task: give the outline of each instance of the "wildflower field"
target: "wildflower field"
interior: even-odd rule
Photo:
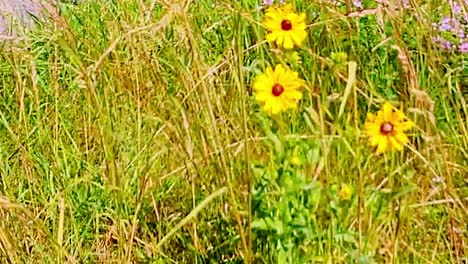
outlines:
[[[298,0],[294,1],[252,0],[87,0],[58,2],[56,6],[49,5],[47,19],[36,18],[33,29],[16,28],[14,36],[0,40],[0,263],[421,263],[467,263],[468,247],[468,4],[467,0]]]

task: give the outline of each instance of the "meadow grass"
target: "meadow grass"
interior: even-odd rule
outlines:
[[[466,55],[456,51],[445,52],[430,41],[436,35],[431,24],[440,18],[440,1],[413,0],[406,8],[396,8],[397,1],[391,1],[389,6],[363,1],[369,12],[357,13],[350,0],[337,5],[330,1],[293,1],[296,9],[307,14],[308,36],[303,48],[297,49],[300,60],[289,60],[283,51],[265,42],[261,22],[264,11],[256,0],[226,1],[203,0],[189,1],[114,0],[110,1],[80,1],[79,5],[63,1],[49,23],[40,23],[17,42],[2,43],[0,57],[0,263],[464,263],[468,249],[468,124]],[[307,83],[299,107],[274,117],[262,112],[253,95],[252,86],[255,77],[267,67],[282,62],[288,62]],[[401,108],[416,125],[410,132],[410,142],[403,151],[376,156],[362,130],[367,112],[376,112],[385,100]],[[343,62],[330,59],[339,52],[348,54]],[[342,193],[343,185],[350,190],[350,194]]]

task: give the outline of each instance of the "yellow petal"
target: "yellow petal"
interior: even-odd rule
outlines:
[[[304,85],[303,81],[297,77],[297,73],[294,75],[290,73],[290,71],[286,74],[281,75],[278,81],[286,88],[290,90],[296,90]]]
[[[281,47],[283,46],[284,38],[284,33],[277,33],[277,37],[278,35],[276,42],[277,45]]]
[[[286,70],[284,66],[281,64],[277,64],[275,67],[275,73],[274,75],[276,79],[277,80],[279,81],[284,78],[283,75],[284,75]]]
[[[366,134],[369,136],[373,137],[380,136],[380,124],[374,123],[365,123],[365,126],[364,126]]]
[[[401,144],[396,140],[397,139],[393,137],[389,137],[389,141],[391,142],[391,146],[396,149],[400,151],[403,149],[403,144]]]
[[[411,129],[414,125],[414,123],[413,122],[408,120],[408,121],[401,122],[398,127],[400,129],[403,131],[405,131]]]
[[[292,12],[293,10],[293,8],[291,4],[285,4],[283,9],[285,13]]]
[[[292,38],[294,42],[297,46],[301,46],[307,35],[308,34],[304,31],[294,31],[291,35]]]
[[[285,92],[285,95],[284,96],[297,100],[301,99],[302,97],[302,93],[298,91],[294,90],[293,91],[289,91]]]
[[[379,141],[377,148],[377,154],[381,154],[387,151],[388,145],[389,141],[388,143],[388,138],[384,137],[382,137]]]
[[[272,83],[271,78],[268,78],[268,76],[264,74],[262,74],[257,77],[254,84],[254,90],[257,91],[271,91],[272,86],[273,88],[274,83]]]
[[[297,102],[291,102],[286,105],[288,107],[285,109],[297,109],[298,105]]]
[[[405,133],[399,132],[398,134],[398,131],[395,135],[395,139],[401,144],[403,145],[407,143],[408,142],[408,138]]]
[[[375,121],[376,117],[374,114],[370,113],[368,113],[366,119],[367,122],[371,122],[370,123]]]
[[[270,94],[266,92],[260,92],[255,95],[256,100],[260,102],[264,102],[269,98]]]
[[[382,141],[382,136],[373,136],[375,137],[371,137],[370,144],[373,147],[377,146],[379,143],[381,139]],[[384,137],[383,140],[385,140]]]
[[[271,100],[267,100],[266,102],[265,100],[265,103],[263,107],[263,110],[268,113],[271,114],[272,110],[272,107]]]
[[[265,38],[266,38],[267,41],[271,43],[274,42],[275,42],[275,41],[278,37],[278,36],[276,32],[272,32],[268,34],[267,34]]]
[[[279,113],[280,111],[281,113],[282,107],[281,102],[276,101],[272,101],[271,108],[271,113],[274,115]]]
[[[285,19],[289,20],[290,21],[292,25],[292,29],[295,29],[295,27],[297,23],[296,23],[298,19],[299,16],[295,13],[294,13],[290,12],[292,13],[287,13],[284,18]]]
[[[305,29],[305,22],[304,22],[306,18],[306,14],[305,13],[301,13],[297,18],[296,23],[301,24],[299,25],[303,24],[304,26]]]
[[[391,119],[393,111],[393,107],[390,103],[386,102],[383,106],[382,108],[383,114],[383,118],[385,122],[391,121]]]
[[[265,74],[266,74],[268,78],[273,78],[274,74],[274,70],[270,67],[267,67]]]
[[[285,34],[284,37],[284,48],[287,49],[292,49],[294,47],[294,43],[291,37],[291,34]]]
[[[394,109],[394,112],[392,114],[391,121],[394,123],[399,122],[405,118],[405,114],[401,111],[397,109]]]

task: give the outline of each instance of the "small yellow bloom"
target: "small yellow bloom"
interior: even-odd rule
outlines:
[[[366,134],[370,137],[370,143],[373,147],[377,146],[377,154],[380,154],[389,151],[393,149],[402,150],[404,145],[408,142],[408,138],[404,131],[411,129],[414,123],[407,119],[403,112],[395,108],[390,103],[386,102],[381,109],[376,115],[369,113],[364,126]]]
[[[341,187],[339,194],[341,200],[346,201],[350,200],[352,195],[352,189],[349,185],[345,184],[344,183]]]
[[[301,159],[297,156],[293,156],[290,160],[291,164],[294,166],[300,166],[301,164]]]
[[[269,32],[266,36],[266,40],[271,43],[276,42],[277,45],[286,49],[292,49],[294,45],[301,46],[307,35],[306,30],[306,25],[305,20],[306,16],[304,13],[298,14],[294,12],[291,5],[288,4],[281,7],[271,7],[267,10],[263,24]]]
[[[264,73],[258,76],[255,81],[253,87],[256,93],[256,100],[263,105],[263,110],[268,113],[273,115],[288,109],[297,107],[297,103],[302,97],[302,93],[298,90],[304,85],[304,81],[298,77],[298,73],[279,64],[273,69],[269,66]]]

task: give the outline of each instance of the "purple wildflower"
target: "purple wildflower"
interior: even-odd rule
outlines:
[[[454,47],[452,43],[448,40],[442,39],[440,42],[441,48],[448,51],[453,50]]]
[[[464,53],[468,53],[468,42],[463,42],[461,43],[459,48],[460,52]]]
[[[273,0],[263,0],[263,5],[272,5],[273,4]]]
[[[445,39],[440,36],[439,36],[432,38],[433,43],[441,47],[443,50],[450,51],[454,49],[454,45],[450,41]]]
[[[456,2],[453,2],[452,5],[452,12],[455,14],[459,14],[461,10],[461,9],[460,5]]]
[[[354,0],[353,3],[354,6],[358,8],[363,8],[363,6],[361,0]]]
[[[444,17],[441,21],[439,26],[439,30],[441,31],[445,31],[452,30],[453,26],[452,28],[451,21],[453,20],[449,17]]]

